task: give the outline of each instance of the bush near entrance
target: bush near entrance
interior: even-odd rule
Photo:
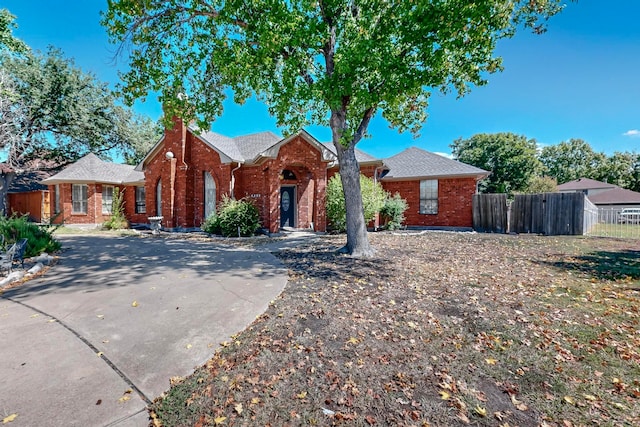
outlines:
[[[220,234],[226,237],[238,237],[242,236],[246,237],[254,234],[260,226],[259,219],[259,212],[256,206],[249,200],[244,199],[238,200],[224,197],[222,202],[216,213],[209,216],[201,227],[203,231],[212,234]]]

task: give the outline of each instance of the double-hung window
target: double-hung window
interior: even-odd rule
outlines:
[[[438,214],[438,180],[420,180],[420,214]]]
[[[102,186],[102,214],[111,214],[112,212],[114,188],[113,186]]]
[[[72,184],[72,214],[87,214],[87,185],[83,184]]]

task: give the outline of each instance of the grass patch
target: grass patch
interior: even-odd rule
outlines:
[[[640,293],[636,287],[639,274],[635,242],[600,238],[489,235],[466,233],[430,233],[421,235],[376,233],[369,236],[379,251],[375,260],[356,260],[334,253],[343,244],[342,237],[329,236],[320,244],[278,254],[291,275],[284,291],[251,326],[222,345],[209,362],[152,406],[151,413],[161,425],[340,425],[359,426],[382,425],[494,426],[637,425],[640,421]]]

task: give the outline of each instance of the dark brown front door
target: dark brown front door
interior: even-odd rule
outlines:
[[[295,213],[296,209],[295,192],[295,186],[282,186],[280,192],[280,227],[295,227]]]

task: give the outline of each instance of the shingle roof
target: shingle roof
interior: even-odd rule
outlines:
[[[40,182],[47,185],[68,182],[84,183],[95,182],[110,184],[130,184],[144,182],[144,173],[139,171],[134,171],[134,166],[107,162],[103,161],[94,154],[90,153],[64,169],[60,172]]]
[[[575,180],[567,182],[557,186],[558,191],[572,191],[581,190],[596,189],[617,188],[618,186],[611,184],[587,178],[580,178]]]
[[[242,153],[243,159],[248,161],[255,159],[258,155],[282,140],[282,138],[271,132],[268,131],[235,137],[233,140],[241,153]]]
[[[382,160],[374,157],[363,151],[355,147],[355,153],[356,159],[359,164],[370,163],[382,163]],[[332,142],[323,142],[322,144],[335,156],[337,161],[337,155],[335,147]]]
[[[635,204],[640,203],[640,193],[618,187],[610,190],[600,192],[596,194],[587,196],[593,204]]]
[[[473,166],[426,151],[416,147],[410,147],[396,155],[384,160],[384,164],[389,167],[389,171],[381,180],[395,180],[437,177],[456,176],[471,176],[482,177],[487,176],[489,172]]]

